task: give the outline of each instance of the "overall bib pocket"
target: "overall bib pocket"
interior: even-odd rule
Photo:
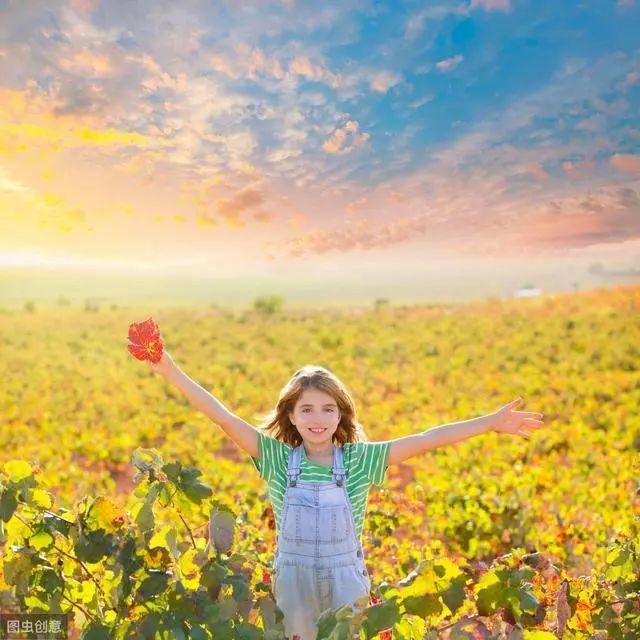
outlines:
[[[345,542],[351,534],[351,518],[347,507],[343,505],[328,506],[321,508],[297,504],[289,504],[283,518],[282,530],[281,534],[284,540],[292,542],[317,542],[321,544],[333,544]],[[309,525],[315,523],[315,527]]]

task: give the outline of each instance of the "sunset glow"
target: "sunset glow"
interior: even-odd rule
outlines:
[[[0,265],[111,269],[208,274],[288,274],[305,269],[349,272],[364,265],[404,274],[431,260],[453,270],[458,260],[547,262],[569,258],[586,262],[612,256],[631,265],[640,259],[640,63],[636,39],[640,26],[640,7],[630,0],[575,6],[563,3],[480,0],[431,4],[352,2],[317,4],[288,1],[176,5],[166,2],[126,4],[75,0],[51,3],[44,9],[28,3],[9,3],[0,10]]]

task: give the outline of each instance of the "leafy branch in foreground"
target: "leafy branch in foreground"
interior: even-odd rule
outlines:
[[[216,500],[211,489],[200,480],[201,471],[176,462],[165,463],[155,449],[137,449],[132,456],[138,483],[124,511],[104,496],[82,498],[73,509],[53,510],[54,498],[46,489],[40,469],[18,459],[6,462],[0,475],[0,546],[5,549],[0,581],[0,604],[2,608],[35,613],[69,613],[85,640],[115,640],[161,638],[283,640],[282,614],[272,596],[269,573],[263,572],[252,580],[258,557],[233,553],[236,514]],[[541,553],[520,554],[517,550],[495,559],[491,567],[481,570],[454,564],[449,558],[427,557],[400,582],[379,584],[371,598],[364,597],[354,604],[323,612],[319,622],[318,639],[346,640],[359,631],[361,638],[512,638],[539,639],[560,637],[568,631],[575,638],[607,637],[631,640],[640,626],[640,533],[635,522],[629,536],[617,535],[608,548],[605,575],[570,580]],[[189,524],[201,518],[205,526]]]

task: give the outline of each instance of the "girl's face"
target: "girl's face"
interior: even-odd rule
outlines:
[[[291,421],[297,428],[303,440],[317,445],[327,441],[331,442],[340,421],[340,413],[336,402],[332,396],[321,390],[311,388],[303,390],[295,405],[294,410],[289,416]]]

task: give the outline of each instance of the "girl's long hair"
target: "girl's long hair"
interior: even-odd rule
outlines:
[[[341,446],[348,442],[368,441],[361,424],[358,421],[355,403],[348,389],[332,372],[319,365],[306,365],[296,371],[281,391],[275,408],[264,419],[258,428],[268,433],[273,437],[294,447],[302,444],[302,438],[297,429],[290,421],[289,414],[293,412],[296,402],[305,389],[313,388],[327,393],[335,400],[339,410],[341,418],[333,438],[334,443]]]

